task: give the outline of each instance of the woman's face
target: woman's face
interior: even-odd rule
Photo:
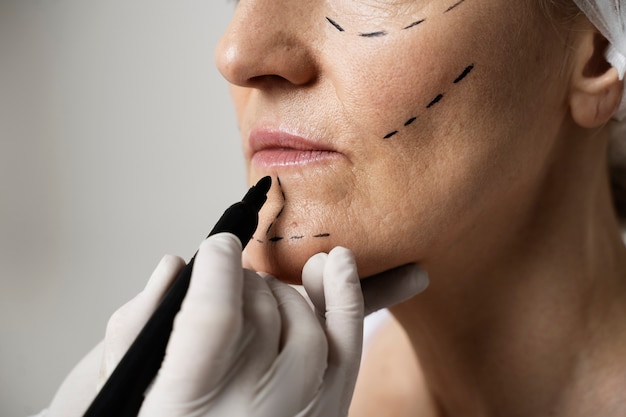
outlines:
[[[283,280],[298,281],[304,262],[315,253],[340,245],[354,250],[362,277],[410,262],[433,263],[445,253],[463,250],[464,238],[482,228],[486,230],[504,214],[528,201],[538,184],[566,111],[567,84],[565,46],[534,0],[241,0],[217,51],[218,68],[232,85],[250,184],[268,174],[275,182],[260,216],[260,224],[244,255],[249,267],[278,275]]]

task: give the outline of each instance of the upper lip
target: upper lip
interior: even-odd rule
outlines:
[[[249,136],[249,156],[253,155],[257,152],[265,150],[278,149],[287,149],[305,151],[320,151],[337,152],[332,147],[320,141],[306,138],[297,134],[290,133],[283,130],[278,130],[262,128],[258,128],[252,130]]]

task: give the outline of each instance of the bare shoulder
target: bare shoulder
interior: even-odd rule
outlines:
[[[391,316],[379,325],[372,337],[364,355],[350,411],[350,417],[377,417],[382,415],[388,417],[407,417],[414,416],[435,417],[434,408],[425,385],[419,362],[402,327]]]

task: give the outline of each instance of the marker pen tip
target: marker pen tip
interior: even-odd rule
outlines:
[[[265,202],[267,198],[267,193],[271,187],[272,181],[270,176],[265,176],[259,180],[255,186],[251,187],[244,197],[242,201],[252,205],[258,210],[259,210]]]
[[[266,194],[269,190],[271,188],[272,180],[270,176],[266,176],[262,178],[261,178],[254,187],[259,189],[259,191]]]

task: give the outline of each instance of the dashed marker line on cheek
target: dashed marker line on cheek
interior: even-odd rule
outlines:
[[[454,79],[453,84],[457,85],[459,83],[463,80],[473,71],[475,66],[474,64],[470,64]],[[442,101],[444,97],[444,93],[438,93],[426,106],[426,110],[430,109],[434,106]],[[399,130],[394,130],[384,136],[383,139],[386,140],[391,138],[399,134]],[[417,116],[413,116],[404,123],[404,127],[407,127],[411,125],[417,120]]]
[[[410,24],[403,28],[403,30],[406,30],[414,27],[424,22],[425,20],[426,19],[423,19],[416,21]]]
[[[374,38],[386,36],[389,34],[389,31],[383,29],[379,30],[367,32],[359,32],[357,35],[361,37],[368,38]],[[330,17],[326,17],[326,20],[336,29],[340,32],[346,32],[344,27],[336,21]],[[407,30],[415,27],[425,22],[427,18],[423,18],[412,22],[402,28],[402,30]],[[445,14],[455,9],[466,1],[464,0],[460,0],[446,8],[443,14]]]
[[[342,26],[341,26],[336,22],[332,19],[328,17],[326,17],[326,20],[339,31],[342,32],[344,32],[345,31]]]
[[[443,96],[443,94],[439,94],[425,107],[428,109],[429,109],[442,100]]]
[[[405,128],[406,127],[410,125],[415,121],[416,121],[417,118],[415,117],[413,117],[411,118],[404,123]]]
[[[447,10],[443,13],[447,13],[451,11],[462,4],[466,0],[460,0],[455,4],[446,9]]]
[[[389,35],[389,32],[385,30],[379,30],[375,31],[358,33],[358,36],[364,38],[377,38]],[[454,80],[452,84],[457,84],[467,77],[474,68],[474,64],[471,64],[464,69]],[[445,93],[440,91],[426,106],[426,109],[430,109],[443,100]],[[417,27],[426,21],[426,17],[412,22],[402,28],[402,30],[406,30]],[[443,13],[444,14],[448,13],[455,9],[465,2],[467,0],[459,0],[446,8]],[[345,32],[344,27],[329,17],[325,19],[336,29],[340,32]],[[398,130],[393,130],[383,136],[383,140],[387,140],[398,135],[401,132]],[[412,116],[404,123],[404,127],[408,127],[414,123],[417,119],[417,116]]]
[[[375,31],[377,32],[364,33],[360,33],[359,36],[364,37],[377,37],[386,36],[388,33],[385,31]]]
[[[455,79],[453,83],[456,84],[457,84],[461,81],[474,69],[474,65],[472,64],[465,68],[465,70]]]

